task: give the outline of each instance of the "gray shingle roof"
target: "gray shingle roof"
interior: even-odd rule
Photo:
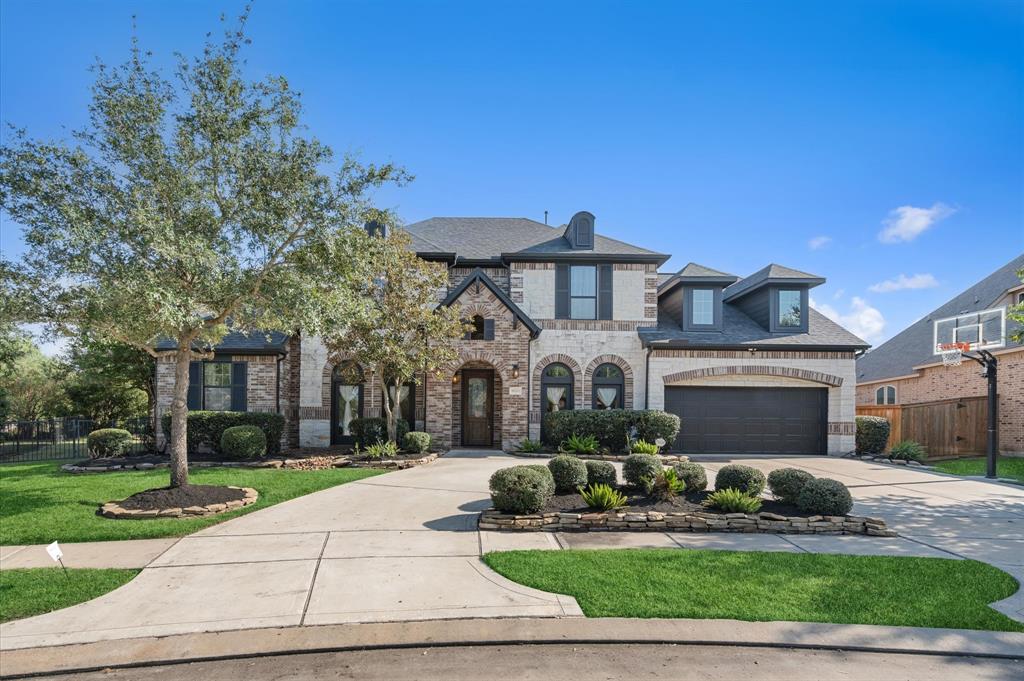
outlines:
[[[456,254],[459,258],[480,261],[487,260],[500,261],[502,254],[521,254],[528,256],[554,255],[584,259],[595,255],[641,257],[664,263],[668,256],[607,237],[595,234],[594,249],[573,250],[563,235],[566,226],[553,227],[525,218],[441,217],[435,217],[408,225],[404,228],[413,236],[416,252],[442,252]]]
[[[915,366],[936,362],[939,358],[933,354],[933,321],[969,312],[974,312],[992,308],[1008,290],[1021,284],[1015,273],[1024,267],[1024,254],[1021,254],[988,276],[934,310],[881,345],[857,360],[857,379],[859,383],[913,374]],[[1020,327],[1007,318],[1007,336]],[[1020,345],[1008,340],[1007,347],[1016,347]]]
[[[637,329],[641,339],[646,344],[709,346],[719,347],[745,346],[760,347],[764,346],[837,347],[853,349],[863,349],[868,347],[867,343],[812,308],[808,312],[809,333],[787,334],[771,333],[733,305],[723,304],[722,331],[686,332],[672,319],[659,308],[658,327]]]
[[[702,283],[716,283],[720,285],[727,285],[735,282],[740,278],[734,275],[716,270],[696,263],[690,262],[675,274],[670,274],[663,280],[659,273],[658,292],[664,292],[672,288],[677,284],[685,282]]]
[[[800,271],[773,263],[726,288],[723,294],[723,300],[735,299],[761,287],[770,284],[777,283],[817,285],[824,283],[825,279],[819,276]]]
[[[215,348],[216,352],[235,352],[241,354],[248,352],[254,353],[285,352],[288,334],[273,331],[268,333],[255,331],[248,335],[232,331],[227,334]],[[177,342],[172,339],[165,339],[158,342],[156,350],[173,350],[177,348]]]

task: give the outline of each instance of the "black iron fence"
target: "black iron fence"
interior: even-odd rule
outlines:
[[[86,440],[89,433],[99,428],[110,427],[122,428],[131,432],[135,440],[131,453],[141,453],[152,451],[154,447],[152,421],[145,417],[110,423],[98,423],[90,419],[71,417],[32,421],[8,421],[0,423],[0,462],[17,462],[62,459],[83,459],[89,457]]]

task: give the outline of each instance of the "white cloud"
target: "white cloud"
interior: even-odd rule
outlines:
[[[879,339],[883,334],[886,322],[880,311],[861,298],[854,296],[851,301],[848,312],[844,314],[827,304],[818,304],[813,298],[809,301],[811,306],[852,333],[866,341],[872,342]]]
[[[838,289],[833,295],[833,299],[836,300],[840,299],[845,293],[845,289]]]
[[[923,208],[911,206],[902,206],[892,210],[883,222],[884,228],[878,235],[879,240],[884,243],[910,242],[930,227],[953,214],[957,210],[941,202],[937,202],[930,208]]]
[[[918,289],[933,288],[939,286],[939,283],[933,275],[929,273],[920,273],[909,277],[903,274],[898,275],[896,278],[884,281],[874,284],[869,287],[870,291],[878,293],[885,293],[909,289]]]
[[[832,237],[821,235],[813,238],[808,241],[808,247],[812,250],[819,250],[827,246],[832,241]]]

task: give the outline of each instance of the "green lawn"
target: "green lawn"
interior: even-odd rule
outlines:
[[[37,568],[33,569],[17,569],[0,571],[0,622],[27,617],[63,608],[95,598],[116,588],[131,580],[140,571],[127,569],[68,569],[66,577],[62,570],[53,568]]]
[[[97,506],[107,501],[122,499],[138,491],[168,485],[168,470],[137,471],[95,474],[69,474],[59,470],[59,462],[0,465],[0,545],[48,543],[57,540],[64,542],[134,539],[185,535],[228,519],[326,488],[382,473],[369,469],[330,469],[314,471],[274,469],[245,469],[223,468],[199,469],[190,472],[190,481],[197,484],[230,485],[256,488],[260,495],[257,503],[232,512],[203,518],[136,520],[110,520],[96,515]]]
[[[1012,595],[1019,588],[1015,579],[995,568],[977,561],[924,558],[662,549],[638,550],[513,551],[485,554],[484,561],[497,572],[514,581],[540,590],[574,596],[585,614],[591,617],[677,618],[825,622],[1015,631],[1024,631],[1024,626],[990,608],[986,605]]]
[[[937,471],[958,475],[973,476],[983,476],[986,472],[986,457],[975,457],[932,462]],[[1024,458],[1018,457],[997,457],[997,477],[1011,478],[1024,483]]]

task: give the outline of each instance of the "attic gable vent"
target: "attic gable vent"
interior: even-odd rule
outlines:
[[[594,228],[595,216],[588,212],[582,211],[575,214],[571,219],[564,235],[572,249],[591,250],[594,248]]]

